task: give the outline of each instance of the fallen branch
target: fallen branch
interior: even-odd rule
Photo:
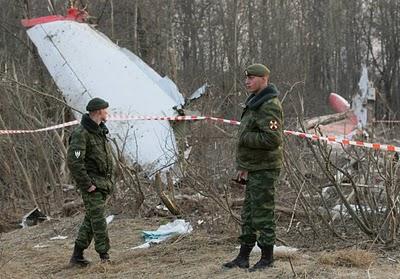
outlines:
[[[328,115],[320,116],[309,119],[304,121],[304,126],[306,130],[314,129],[316,126],[321,125],[325,125],[342,120],[348,117],[349,113],[350,112],[341,112],[343,113],[339,113]]]
[[[164,204],[173,215],[178,216],[182,215],[181,209],[173,202],[173,199],[169,198],[162,190],[162,186],[161,177],[159,172],[157,172],[155,176],[155,180],[154,185],[156,191],[159,197],[160,197]]]

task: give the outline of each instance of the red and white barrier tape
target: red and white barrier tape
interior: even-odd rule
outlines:
[[[329,144],[334,144],[351,145],[361,147],[369,148],[377,150],[382,150],[389,151],[400,152],[400,147],[389,145],[377,143],[370,143],[359,141],[354,141],[347,139],[340,138],[332,136],[320,136],[313,134],[309,134],[301,132],[292,131],[284,130],[284,134],[297,136],[301,138],[307,138],[312,140],[325,141]],[[183,121],[205,120],[209,120],[221,123],[225,123],[233,125],[240,125],[239,121],[207,116],[174,116],[170,117],[146,116],[113,115],[109,117],[109,121],[153,120]],[[0,130],[0,135],[20,134],[33,133],[48,131],[66,127],[76,125],[80,122],[76,120],[61,124],[39,129],[31,130]]]
[[[110,122],[111,121],[119,121],[140,120],[158,120],[179,121],[185,121],[204,120],[208,120],[235,125],[240,125],[240,122],[235,120],[230,120],[219,118],[207,116],[174,116],[170,117],[146,116],[140,116],[118,115],[113,115],[109,117]]]
[[[54,130],[61,128],[65,128],[66,127],[75,125],[79,124],[79,121],[78,120],[74,120],[74,121],[67,122],[65,123],[47,127],[45,128],[30,130],[0,130],[0,135],[15,134],[21,134],[34,133],[47,131]]]
[[[284,133],[289,135],[293,135],[297,136],[301,138],[308,138],[314,140],[325,141],[329,144],[335,143],[345,145],[351,145],[361,147],[369,148],[377,150],[382,150],[389,151],[400,152],[400,147],[389,145],[377,143],[370,143],[359,141],[355,141],[344,138],[340,138],[333,136],[320,136],[313,134],[309,134],[301,132],[292,131],[284,130]]]

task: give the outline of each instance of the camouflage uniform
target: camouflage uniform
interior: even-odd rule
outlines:
[[[86,212],[84,220],[79,230],[75,245],[82,250],[87,249],[94,237],[95,244],[95,250],[100,254],[106,254],[110,247],[105,216],[105,206],[106,198],[112,191],[113,186],[112,179],[113,167],[112,152],[106,136],[108,130],[104,124],[97,125],[87,114],[83,114],[81,125],[75,129],[70,138],[70,143],[67,156],[68,165],[69,169],[81,192]],[[93,192],[86,192],[91,185],[95,185],[97,189]]]
[[[246,106],[242,114],[238,137],[236,159],[238,170],[243,170],[248,171],[248,179],[246,187],[245,201],[242,211],[242,233],[239,238],[241,243],[252,247],[257,241],[260,247],[274,244],[275,240],[275,223],[274,210],[275,204],[274,199],[275,185],[279,175],[282,164],[282,136],[283,114],[281,104],[277,97],[278,92],[274,84],[270,84],[257,95],[252,94],[246,101]]]

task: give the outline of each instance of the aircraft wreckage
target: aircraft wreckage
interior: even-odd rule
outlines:
[[[185,101],[174,82],[167,77],[162,77],[136,55],[124,48],[119,47],[103,34],[84,21],[88,14],[71,6],[66,16],[49,16],[21,21],[26,28],[29,37],[37,48],[40,56],[54,81],[62,93],[67,104],[74,109],[74,116],[79,120],[88,101],[94,97],[101,97],[110,103],[109,114],[144,116],[173,116],[178,114],[178,110],[184,105]],[[134,121],[113,121],[108,123],[112,138],[115,138],[120,149],[126,158],[139,164],[148,171],[167,167],[172,165],[177,159],[177,146],[174,134],[169,121],[155,121],[138,120]],[[204,85],[192,95],[191,99],[197,98],[206,90]]]

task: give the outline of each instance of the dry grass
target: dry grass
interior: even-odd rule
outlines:
[[[167,220],[159,218],[116,219],[110,224],[109,229],[112,247],[110,253],[112,261],[109,265],[100,265],[98,256],[92,245],[84,254],[93,262],[88,268],[71,268],[68,264],[77,230],[83,216],[77,216],[73,218],[66,218],[46,222],[34,227],[2,234],[0,244],[0,278],[136,278],[194,278],[198,279],[215,278],[223,279],[232,278],[293,278],[294,274],[291,263],[299,278],[332,279],[365,278],[367,271],[354,267],[367,266],[375,260],[374,255],[364,251],[350,250],[328,254],[320,259],[316,260],[321,254],[307,250],[300,252],[275,255],[275,267],[266,271],[253,273],[240,269],[226,270],[221,267],[222,263],[232,259],[237,255],[236,240],[227,234],[211,234],[204,229],[196,228],[191,235],[181,238],[175,238],[165,243],[143,250],[129,249],[142,243],[141,230],[154,230]],[[381,261],[369,270],[372,278],[398,278],[400,267]],[[55,235],[66,235],[67,239],[54,241],[48,240]],[[254,264],[260,257],[260,253],[252,253],[250,263]],[[40,248],[34,248],[38,243],[46,247]],[[296,260],[289,263],[288,258]]]
[[[376,255],[370,252],[364,250],[356,249],[347,249],[343,250],[339,250],[334,252],[323,252],[318,260],[319,263],[327,265],[339,266],[352,267],[366,268],[370,267],[372,263],[376,262]]]

